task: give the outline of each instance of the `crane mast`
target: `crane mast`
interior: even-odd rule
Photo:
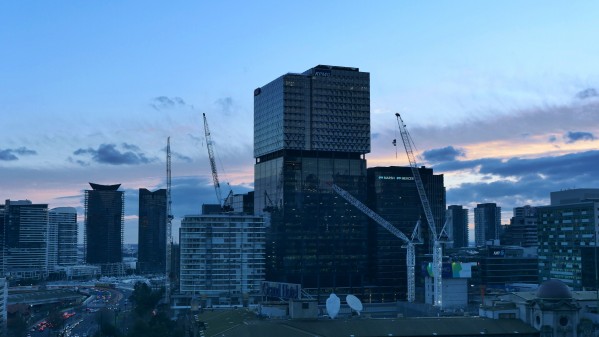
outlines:
[[[401,246],[406,249],[407,281],[408,292],[407,297],[409,302],[414,302],[415,298],[415,244],[418,244],[415,241],[418,231],[419,223],[415,229],[411,240],[402,232],[386,220],[362,203],[348,192],[333,183],[332,189],[349,203],[361,211],[384,228],[403,241],[405,245]]]
[[[396,113],[397,120],[400,132],[416,185],[430,231],[434,241],[433,246],[433,262],[432,267],[433,273],[434,297],[433,302],[435,306],[442,306],[442,248],[440,240],[440,232],[437,231],[430,204],[427,197],[413,150],[413,142],[399,113]]]
[[[170,308],[170,303],[171,279],[170,281],[171,273],[171,260],[172,238],[172,223],[173,217],[171,208],[172,204],[171,195],[171,158],[170,141],[170,137],[167,138],[166,161],[167,190],[166,211],[166,257],[165,266],[166,264],[165,273],[165,299],[167,304]]]
[[[203,113],[204,128],[207,148],[210,162],[213,181],[214,186],[218,204],[222,206],[222,201],[223,203],[220,187],[217,171],[214,153],[213,144],[210,133],[207,120],[205,113]]]

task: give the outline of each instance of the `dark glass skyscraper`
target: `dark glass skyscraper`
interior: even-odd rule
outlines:
[[[468,217],[468,209],[464,209],[461,205],[452,205],[448,207],[448,212],[451,213],[451,218],[452,220],[447,229],[453,242],[448,245],[453,248],[460,248],[469,246],[469,240]]]
[[[5,205],[0,206],[0,212],[3,216],[2,227],[2,244],[4,260],[3,266],[5,273],[15,279],[24,278],[34,278],[38,279],[47,277],[48,273],[48,204],[33,204],[28,200],[20,200],[16,201],[6,200]]]
[[[139,210],[138,243],[138,260],[137,267],[139,273],[164,273],[166,269],[165,261],[166,259],[166,234],[167,212],[167,196],[166,189],[160,189],[153,192],[141,187],[139,190]]]
[[[84,235],[85,253],[85,263],[102,265],[120,263],[122,262],[123,233],[124,225],[124,191],[117,191],[121,184],[111,185],[103,185],[90,183],[92,190],[85,190],[85,231]]]
[[[418,220],[421,220],[421,229],[423,244],[416,246],[417,266],[421,265],[423,255],[431,253],[430,231],[426,219],[413,175],[411,167],[378,167],[368,168],[368,206],[379,215],[403,232],[406,236],[410,237]],[[370,266],[370,274],[374,284],[379,287],[375,292],[377,296],[383,296],[372,300],[394,301],[399,300],[406,300],[407,290],[406,249],[400,247],[405,243],[377,223],[372,222],[369,228]],[[428,198],[438,231],[442,228],[445,217],[445,191],[443,175],[434,175],[432,169],[423,167],[419,171]],[[431,261],[430,256],[427,261]]]
[[[482,204],[477,204],[477,206],[474,210],[475,230],[475,243],[477,247],[480,247],[486,245],[487,241],[500,239],[499,238],[501,230],[501,207],[499,207],[494,203],[486,203]]]
[[[267,209],[271,211],[271,224],[267,234],[266,280],[299,283],[308,288],[355,287],[362,285],[366,273],[367,255],[367,220],[361,213],[332,191],[331,184],[335,183],[362,201],[366,200],[366,165],[365,154],[370,152],[370,111],[369,74],[356,68],[319,65],[300,74],[286,74],[254,91],[254,104],[255,214],[260,215]]]

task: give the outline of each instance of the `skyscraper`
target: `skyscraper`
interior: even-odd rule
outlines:
[[[451,243],[451,247],[456,248],[468,247],[469,245],[468,213],[468,209],[464,209],[461,205],[450,205],[448,208],[448,212],[450,213],[452,221],[449,225],[448,231],[453,243]]]
[[[366,272],[367,245],[366,241],[367,221],[364,216],[332,191],[330,184],[335,183],[362,201],[366,200],[366,165],[365,154],[370,152],[370,96],[369,73],[360,72],[358,68],[319,65],[300,74],[288,73],[254,91],[254,102],[255,214],[259,215],[269,208],[272,212],[271,225],[268,234],[266,280],[299,283],[308,288],[337,287],[351,287],[361,285]]]
[[[166,265],[166,234],[167,212],[167,193],[166,189],[160,189],[152,192],[142,187],[139,191],[139,214],[138,237],[138,257],[137,268],[140,273],[164,273]]]
[[[3,221],[3,241],[4,263],[5,273],[14,278],[45,278],[48,273],[48,204],[34,204],[28,200],[22,200],[16,201],[6,200],[5,204],[0,212],[4,214]]]
[[[417,245],[417,264],[423,262],[420,257],[431,252],[430,233],[411,167],[394,167],[378,167],[368,168],[368,206],[379,215],[403,232],[406,236],[410,237],[418,220],[421,220],[422,245]],[[401,246],[405,243],[377,223],[373,222],[369,225],[370,271],[372,283],[379,287],[375,295],[377,300],[389,301],[406,300],[407,290],[406,250]],[[431,168],[422,167],[419,170],[436,224],[440,229],[444,222],[446,200],[443,174],[435,175]]]
[[[72,207],[57,207],[59,208],[54,208],[49,211],[49,220],[50,228],[55,228],[56,232],[56,243],[51,243],[52,246],[56,245],[56,264],[60,266],[70,266],[77,265],[77,246],[78,236],[77,213],[76,209]]]
[[[124,191],[117,191],[121,184],[109,185],[102,185],[93,183],[89,183],[93,190],[85,190],[85,223],[84,244],[85,262],[89,264],[101,265],[103,269],[102,272],[106,274],[113,270],[118,269],[122,262],[123,232],[124,226]]]
[[[475,244],[477,247],[484,246],[488,240],[498,240],[501,228],[501,207],[497,207],[496,203],[487,203],[483,204],[477,204],[477,206],[474,210],[475,232]]]

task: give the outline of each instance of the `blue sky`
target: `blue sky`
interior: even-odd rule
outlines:
[[[117,2],[17,1],[0,4],[0,199],[27,199],[53,207],[76,206],[82,215],[82,191],[88,188],[87,182],[121,183],[126,193],[126,242],[137,242],[137,188],[164,188],[164,150],[167,136],[172,136],[173,162],[173,197],[175,217],[199,212],[200,203],[215,201],[200,114],[207,113],[220,163],[221,180],[229,181],[237,194],[251,189],[253,176],[252,137],[253,90],[287,72],[301,72],[320,63],[356,67],[371,73],[372,151],[367,157],[369,166],[408,164],[402,151],[396,159],[391,140],[396,137],[394,112],[400,112],[423,155],[422,162],[445,175],[448,204],[463,204],[470,208],[481,202],[496,202],[504,208],[503,222],[507,224],[513,206],[547,204],[550,191],[568,188],[599,187],[595,168],[599,162],[599,71],[596,17],[599,13],[599,3],[588,1],[569,3],[554,1],[508,1],[494,2],[460,1],[418,2],[381,1],[369,3],[354,1],[309,2],[241,1],[204,2],[186,1],[171,3],[140,1]]]

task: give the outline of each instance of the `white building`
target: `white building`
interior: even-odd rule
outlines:
[[[232,305],[246,305],[254,302],[260,297],[261,283],[264,279],[265,269],[265,227],[263,217],[232,213],[224,214],[199,215],[187,216],[182,220],[180,231],[180,290],[181,294],[200,297],[203,306]]]
[[[54,260],[56,265],[65,266],[72,266],[77,265],[77,243],[78,235],[77,212],[75,208],[71,207],[60,207],[49,210],[49,226],[50,230],[49,253],[49,268]]]

